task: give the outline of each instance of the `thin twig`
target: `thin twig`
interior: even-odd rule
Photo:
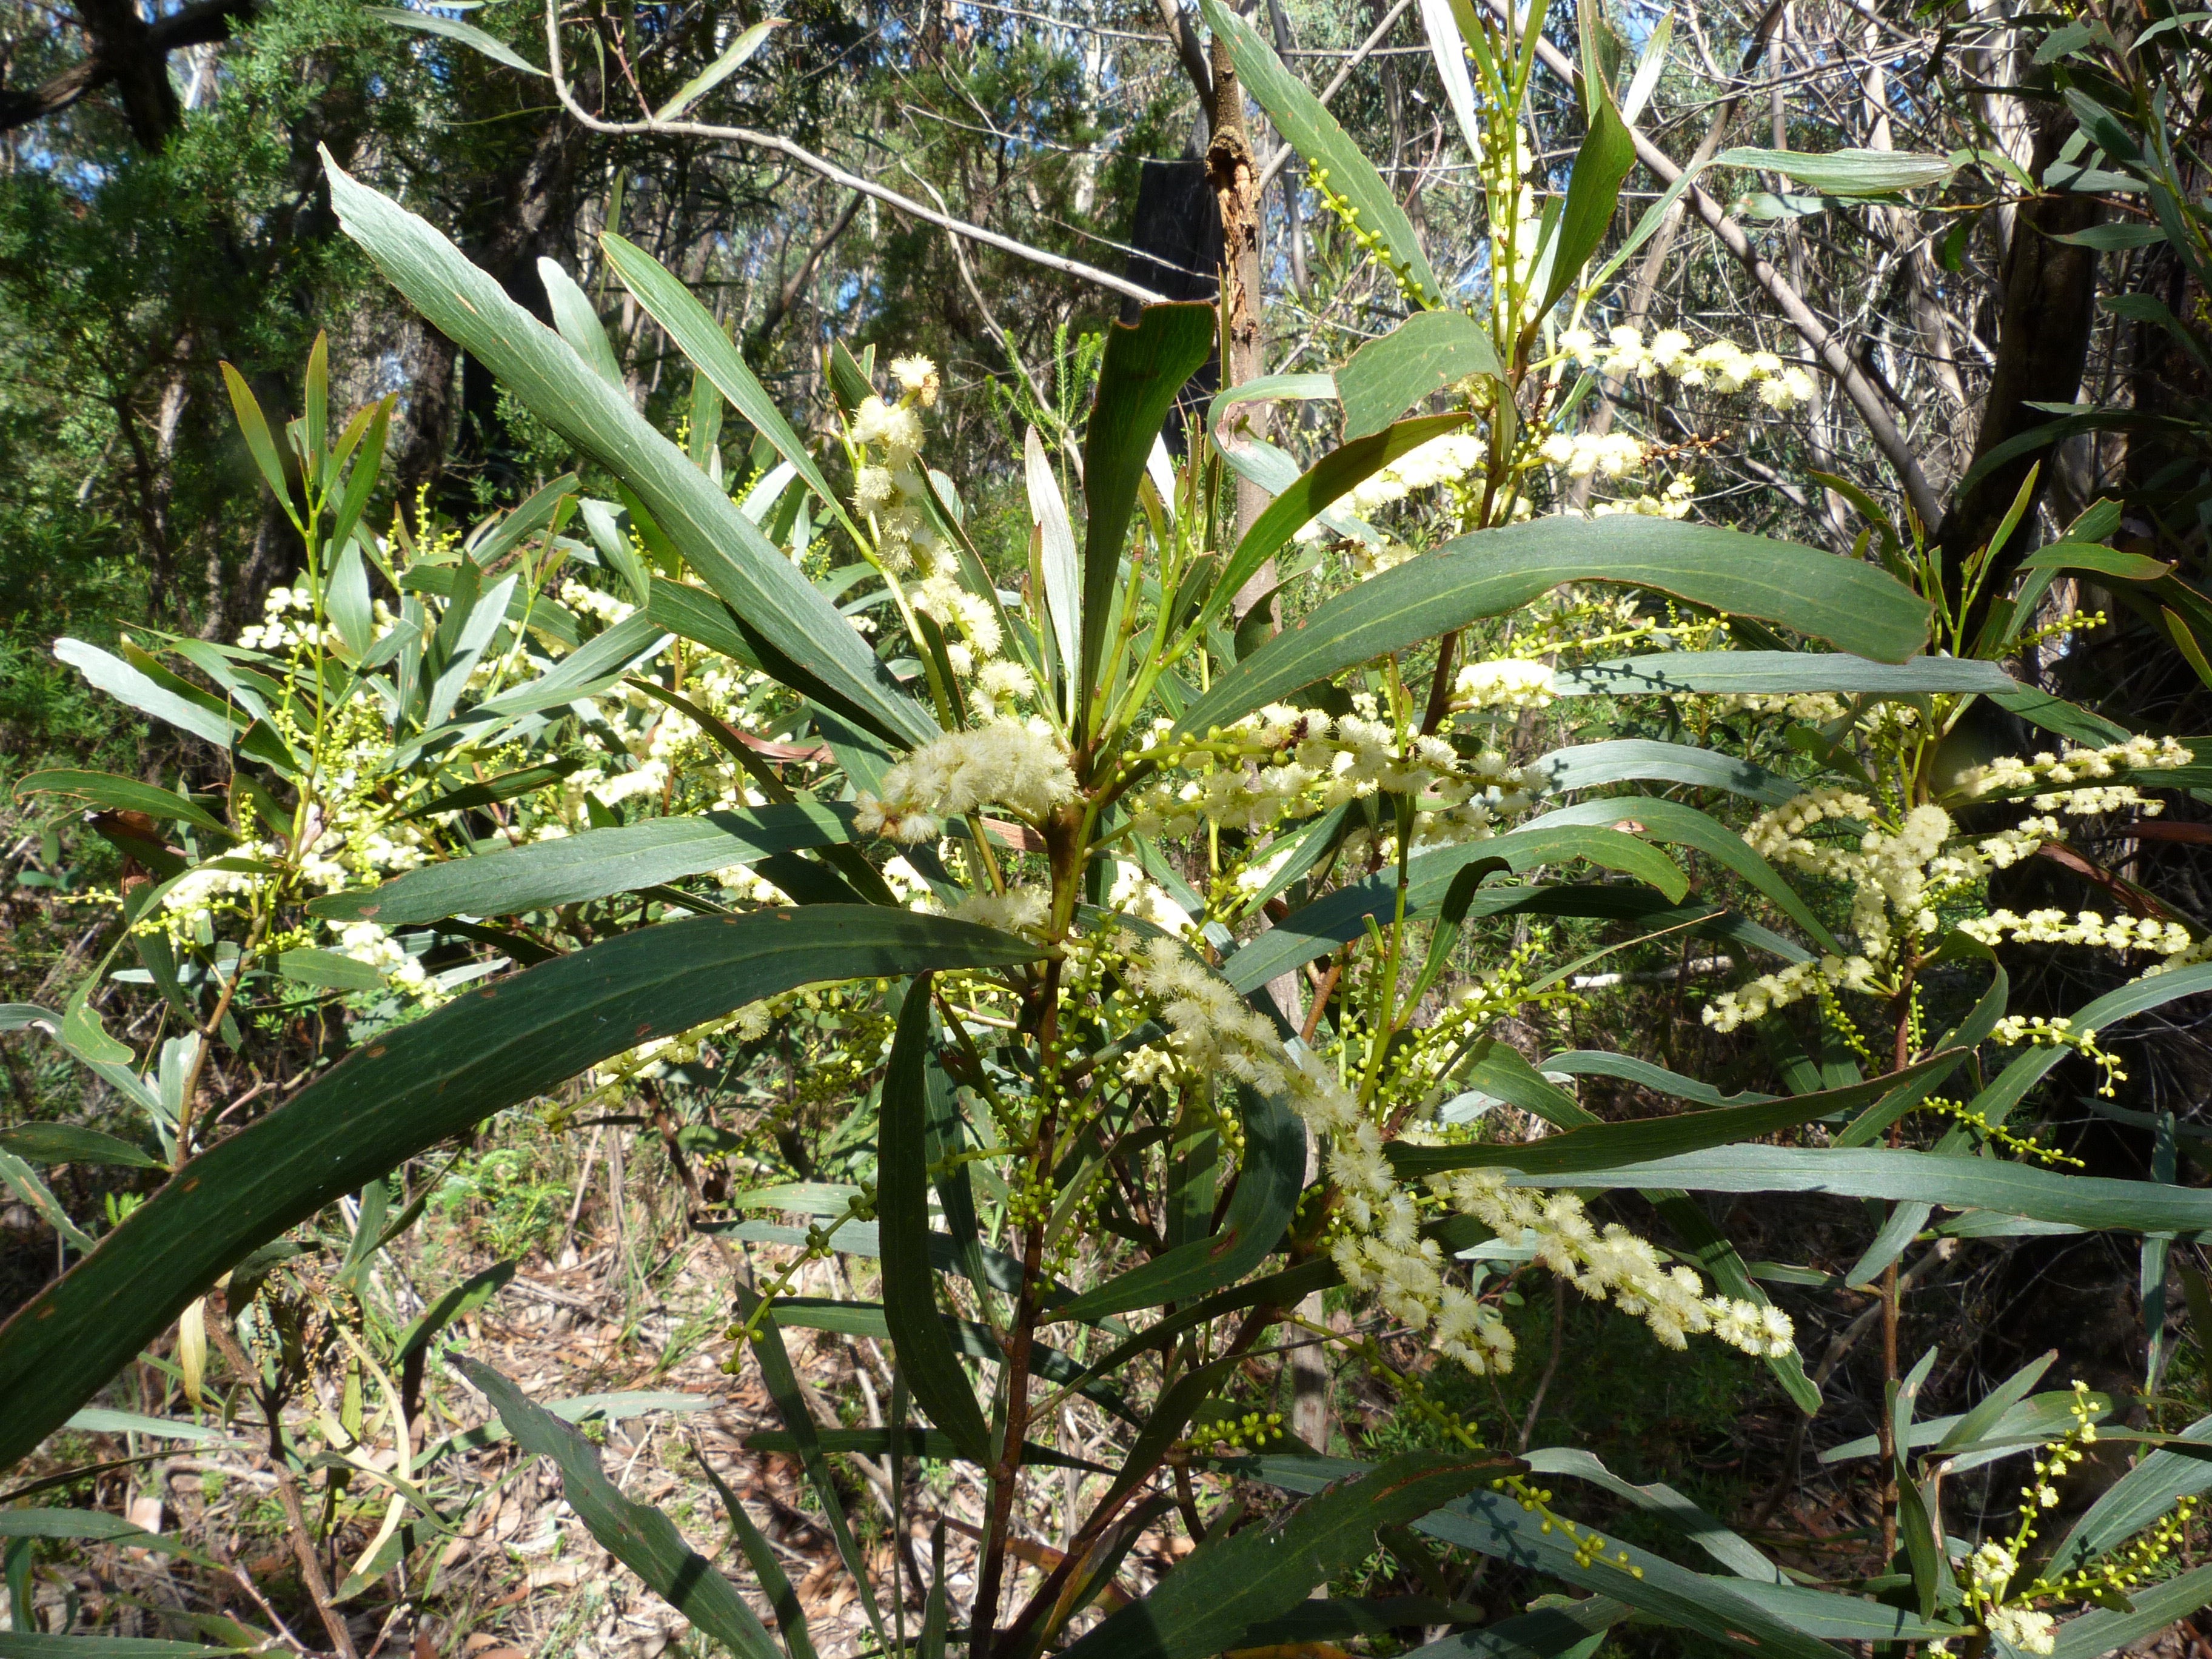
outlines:
[[[817,155],[782,135],[690,121],[663,121],[651,115],[639,121],[611,122],[592,115],[577,101],[565,73],[560,33],[558,0],[548,0],[546,15],[549,71],[557,98],[570,116],[588,131],[611,136],[657,136],[695,137],[735,143],[778,154],[841,185],[882,201],[920,220],[1028,261],[1093,283],[1147,305],[1164,302],[1166,296],[1103,269],[1055,254],[930,208]]]

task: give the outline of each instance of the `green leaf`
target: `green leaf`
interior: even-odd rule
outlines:
[[[296,948],[281,952],[276,962],[279,976],[297,983],[343,992],[374,992],[384,988],[384,976],[375,967],[337,951],[312,948]]]
[[[1447,290],[1427,260],[1413,227],[1390,190],[1348,134],[1310,90],[1285,68],[1257,30],[1219,0],[1200,0],[1206,27],[1226,43],[1244,89],[1261,105],[1288,143],[1325,174],[1328,188],[1357,210],[1359,228],[1379,240],[1393,264],[1411,283],[1419,304],[1430,308],[1442,304]]]
[[[1199,1659],[1235,1646],[1245,1629],[1295,1608],[1316,1585],[1327,1583],[1371,1554],[1377,1528],[1411,1522],[1479,1485],[1518,1468],[1511,1459],[1410,1451],[1314,1497],[1277,1526],[1248,1528],[1218,1541],[1167,1577],[1146,1598],[1121,1609],[1065,1651],[1071,1659]]]
[[[731,1522],[732,1532],[769,1605],[790,1659],[817,1659],[802,1604],[769,1540],[751,1519],[737,1492],[733,1492],[694,1443],[694,1457],[720,1498]]]
[[[1586,1562],[1564,1532],[1540,1513],[1525,1511],[1512,1493],[1477,1492],[1412,1523],[1414,1530],[1458,1547],[1472,1549],[1617,1600],[1650,1619],[1698,1632],[1734,1652],[1764,1652],[1793,1659],[1834,1659],[1834,1650],[1799,1632],[1752,1598],[1763,1587],[1752,1580],[1696,1573],[1638,1547],[1604,1539],[1602,1556]],[[1242,1468],[1292,1491],[1310,1490],[1340,1470],[1358,1468],[1335,1459],[1269,1457],[1245,1460]],[[1869,1616],[1887,1619],[1893,1632],[1901,1613],[1838,1596],[1822,1596],[1840,1609],[1865,1608]]]
[[[1460,868],[1480,859],[1502,858],[1516,872],[1583,858],[1632,876],[1678,902],[1686,891],[1687,879],[1667,855],[1636,836],[1612,830],[1562,824],[1535,831],[1522,830],[1491,839],[1418,854],[1408,863],[1408,919],[1429,915],[1443,902]],[[1223,965],[1224,978],[1248,996],[1268,981],[1364,933],[1368,918],[1387,919],[1394,914],[1398,895],[1395,872],[1384,872],[1340,889],[1296,911],[1237,951]],[[1576,890],[1508,888],[1481,890],[1471,901],[1469,915],[1481,917],[1542,902],[1549,896]]]
[[[1334,384],[1344,406],[1344,435],[1348,442],[1382,430],[1409,409],[1433,393],[1477,374],[1503,381],[1506,373],[1487,331],[1468,314],[1452,310],[1415,313],[1389,333],[1358,348],[1336,377]]]
[[[1770,805],[1779,805],[1801,793],[1796,783],[1735,756],[1679,744],[1629,738],[1582,744],[1551,751],[1523,769],[1539,781],[1545,793],[1556,793],[1629,781],[1654,781],[1719,789]]]
[[[2077,1398],[2070,1389],[2054,1390],[2008,1404],[1996,1418],[1986,1418],[1966,1434],[1967,1417],[1943,1417],[1912,1423],[1896,1443],[1910,1449],[1948,1448],[1960,1455],[1960,1464],[1970,1468],[1975,1461],[1963,1455],[1976,1449],[2013,1448],[2043,1443],[2062,1437],[2075,1423],[2072,1410]],[[1867,1435],[1821,1451],[1820,1462],[1828,1464],[1878,1456],[1881,1444],[1878,1436]],[[2089,1398],[2098,1417],[2109,1415],[2110,1397],[2093,1395]]]
[[[854,1580],[865,1611],[881,1645],[889,1646],[866,1564],[853,1536],[845,1513],[843,1495],[825,1456],[820,1434],[793,1371],[778,1325],[771,1319],[759,1320],[750,1340],[763,1382],[793,1439],[793,1446],[820,1502],[841,1559]],[[760,1297],[742,1279],[733,1287],[739,1313],[750,1322],[760,1308]]]
[[[991,1461],[991,1431],[939,1318],[928,1244],[928,1160],[925,1143],[928,1102],[925,1069],[931,1030],[931,979],[922,975],[908,984],[881,1091],[878,1200],[884,1315],[899,1364],[916,1401],[968,1458],[980,1464]]]
[[[129,1066],[136,1057],[131,1048],[106,1033],[100,1012],[90,1005],[89,996],[96,986],[96,978],[88,978],[66,1002],[56,1037],[64,1048],[90,1066]]]
[[[580,761],[566,758],[515,770],[432,795],[396,816],[394,822],[403,822],[448,811],[460,811],[526,795],[556,784],[579,767]]]
[[[2069,1018],[2074,1031],[2102,1031],[2114,1021],[2127,1018],[2178,999],[2212,989],[2212,963],[2200,963],[2168,970],[2125,983],[2073,1012]],[[1992,1124],[2001,1124],[2027,1092],[2072,1051],[2063,1048],[2031,1047],[2008,1065],[1990,1085],[1968,1103],[1967,1110]]]
[[[1576,1449],[1555,1448],[1534,1450],[1525,1455],[1531,1473],[1580,1480],[1631,1503],[1660,1519],[1737,1577],[1766,1582],[1784,1582],[1779,1569],[1745,1539],[1674,1488],[1660,1482],[1638,1486],[1613,1474],[1593,1453]]]
[[[1224,441],[1224,430],[1231,424],[1224,419],[1231,409],[1245,403],[1279,400],[1306,401],[1335,401],[1339,396],[1334,376],[1323,373],[1296,373],[1264,375],[1218,392],[1208,403],[1206,429],[1224,452],[1232,446]]]
[[[1639,833],[1656,841],[1695,848],[1742,878],[1795,921],[1826,951],[1843,955],[1840,945],[1807,903],[1741,836],[1688,805],[1656,797],[1615,797],[1565,806],[1525,823],[1515,835],[1574,825],[1609,826],[1629,821],[1641,826]]]
[[[1216,316],[1210,303],[1182,303],[1146,307],[1134,326],[1116,323],[1109,325],[1085,441],[1084,477],[1087,514],[1083,557],[1082,629],[1077,707],[1085,712],[1100,680],[1113,603],[1127,531],[1148,455],[1168,411],[1188,380],[1206,362],[1214,348]]]
[[[1561,516],[1472,533],[1340,594],[1231,669],[1184,713],[1177,734],[1203,734],[1272,701],[1362,664],[1522,605],[1563,582],[1626,586],[1663,592],[1689,603],[1786,627],[1860,655],[1899,663],[1925,645],[1929,603],[1873,566],[1801,545],[1705,526],[1630,514],[1601,520]]]
[[[161,1162],[130,1143],[95,1130],[68,1124],[33,1122],[0,1132],[0,1150],[32,1164],[89,1164],[135,1168],[165,1168]]]
[[[2044,1571],[2050,1577],[2081,1571],[2122,1545],[2172,1508],[2177,1499],[2212,1489],[2212,1458],[2181,1451],[2160,1449],[2151,1452],[2098,1498],[2058,1541]],[[2191,1424],[2181,1437],[2212,1444],[2212,1416]]]
[[[221,1274],[252,1249],[428,1147],[654,1036],[674,1035],[751,1001],[817,981],[908,974],[935,968],[1000,966],[1035,959],[1036,946],[985,928],[884,908],[821,906],[681,921],[635,930],[470,992],[420,1021],[381,1035],[285,1103],[204,1153],[104,1240],[100,1249],[21,1308],[0,1331],[1,1467],[22,1456],[134,1357]]]
[[[55,641],[53,654],[58,659],[77,669],[92,685],[133,708],[222,749],[230,748],[238,729],[228,718],[161,685],[137,668],[97,647],[66,636]]]
[[[606,1475],[595,1448],[578,1429],[532,1404],[513,1383],[487,1365],[462,1356],[450,1362],[489,1399],[522,1450],[553,1460],[561,1474],[563,1495],[599,1542],[701,1631],[737,1655],[781,1659],[777,1646],[738,1590],[684,1542],[673,1523],[659,1509],[625,1498]]]
[[[1025,433],[1024,446],[1024,478],[1031,523],[1037,536],[1043,603],[1050,623],[1059,669],[1067,684],[1074,684],[1083,630],[1082,580],[1074,533],[1069,514],[1040,435],[1033,425]]]
[[[245,379],[227,361],[219,364],[236,420],[249,451],[279,503],[295,525],[300,521],[294,510],[287,473],[264,415]]]
[[[1953,161],[1942,156],[1849,148],[1819,155],[1756,148],[1737,148],[1723,151],[1714,158],[1714,164],[1780,173],[1824,193],[1849,197],[1879,196],[1944,184],[1955,170]]]
[[[611,1424],[658,1413],[687,1413],[708,1409],[716,1403],[710,1395],[659,1391],[623,1391],[582,1395],[547,1402],[539,1408],[567,1423],[580,1423],[595,1419]],[[492,1422],[464,1431],[437,1443],[416,1461],[418,1469],[450,1455],[478,1449],[509,1438],[507,1426],[495,1419]]]
[[[786,20],[770,17],[745,27],[714,62],[685,83],[674,96],[656,111],[653,118],[657,123],[678,119],[693,105],[749,61],[775,28],[783,26]]]
[[[933,720],[892,680],[842,616],[683,452],[662,437],[552,332],[533,319],[428,223],[359,183],[325,157],[333,203],[343,227],[428,319],[476,356],[530,410],[626,483],[684,558],[736,612],[772,673],[903,744],[921,742],[938,730]]]
[[[23,1159],[6,1152],[0,1152],[0,1183],[13,1190],[19,1199],[35,1211],[70,1248],[87,1254],[94,1249],[94,1242],[79,1228],[46,1184]]]
[[[136,780],[108,773],[69,769],[50,769],[28,774],[16,782],[14,792],[19,799],[38,793],[65,794],[104,810],[140,811],[158,819],[185,822],[222,835],[229,833],[222,823],[185,795]]]
[[[404,1365],[411,1358],[426,1351],[430,1340],[447,1326],[484,1306],[514,1277],[518,1263],[514,1260],[498,1262],[444,1291],[400,1333],[392,1350],[394,1360]]]
[[[557,332],[586,364],[627,399],[630,394],[607,332],[590,297],[556,261],[542,257],[538,262],[538,272],[548,298],[551,317]]]
[[[1595,1075],[1615,1077],[1664,1095],[1696,1101],[1714,1107],[1744,1105],[1777,1098],[1757,1091],[1745,1091],[1724,1097],[1717,1088],[1634,1057],[1601,1050],[1572,1050],[1549,1056],[1541,1062],[1542,1071],[1576,1076]]]
[[[2020,689],[1996,663],[1978,659],[1916,656],[1902,663],[1879,662],[1843,653],[1728,651],[1665,653],[1595,664],[1556,674],[1553,687],[1560,696],[1601,695],[1769,694],[1827,691],[1893,696],[1932,692],[2002,694]]]
[[[2129,581],[2149,581],[2170,574],[2174,565],[2143,554],[2097,546],[2058,543],[2039,550],[2021,561],[2020,568],[2055,570],[2078,569]]]
[[[179,1419],[155,1418],[146,1414],[100,1407],[85,1407],[70,1415],[64,1426],[88,1433],[149,1435],[196,1443],[216,1443],[229,1438],[221,1429]]]
[[[1464,425],[1468,416],[1462,412],[1410,419],[1336,447],[1277,495],[1240,541],[1218,580],[1203,616],[1217,615],[1263,564],[1289,542],[1300,528],[1379,470],[1433,439]]]
[[[2212,1602],[2212,1565],[2203,1565],[2150,1587],[2129,1591],[2133,1611],[2127,1613],[2098,1608],[2058,1626],[2051,1659],[2096,1659],[2168,1627]]]
[[[1636,158],[1634,141],[1608,93],[1599,86],[1597,106],[1575,160],[1559,222],[1558,240],[1543,300],[1530,318],[1530,331],[1579,281],[1583,269],[1597,250],[1611,225],[1622,185]]]
[[[769,443],[838,520],[858,538],[845,504],[831,488],[804,441],[749,367],[721,325],[681,281],[642,249],[616,234],[607,233],[600,240],[610,267],[694,366]]]
[[[2072,1176],[2029,1165],[1911,1151],[1732,1146],[1719,1152],[1698,1152],[1619,1167],[1577,1171],[1568,1180],[1531,1178],[1528,1183],[1595,1190],[1669,1187],[1706,1192],[1824,1192],[1844,1196],[1984,1210],[2096,1231],[2194,1232],[2212,1228],[2212,1189],[2184,1188],[2157,1182]]]
[[[670,635],[647,614],[633,614],[596,635],[543,676],[508,689],[471,709],[462,719],[471,723],[493,716],[514,716],[556,707],[604,691],[629,670],[657,655],[670,641]],[[490,741],[489,733],[475,733],[470,741],[481,744]]]
[[[1246,1137],[1242,1172],[1218,1231],[1212,1237],[1181,1244],[1050,1310],[1048,1318],[1083,1320],[1200,1297],[1251,1272],[1278,1246],[1294,1212],[1304,1182],[1306,1140],[1303,1122],[1281,1103],[1241,1086],[1237,1092]]]
[[[509,915],[629,892],[708,872],[852,840],[852,806],[808,800],[640,823],[425,866],[374,888],[328,895],[310,902],[311,913],[335,921],[374,920],[386,929],[456,915]]]
[[[339,547],[325,597],[325,611],[349,656],[356,660],[368,653],[376,637],[366,562],[358,544],[349,537]]]
[[[1657,1118],[1594,1124],[1528,1143],[1429,1146],[1395,1141],[1384,1150],[1401,1181],[1411,1181],[1429,1174],[1468,1168],[1510,1168],[1529,1175],[1564,1176],[1594,1168],[1610,1168],[1695,1152],[1785,1130],[1832,1115],[1858,1112],[1893,1091],[1939,1072],[1948,1073],[1966,1057],[1966,1050],[1956,1050],[1926,1060],[1905,1071],[1833,1091],[1772,1099]]]
[[[371,7],[364,9],[364,15],[392,25],[453,40],[508,68],[538,78],[546,78],[546,71],[526,61],[503,42],[472,25],[434,13],[395,7]]]

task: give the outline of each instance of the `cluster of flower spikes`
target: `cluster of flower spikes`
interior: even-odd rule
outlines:
[[[2055,818],[2032,819],[1974,842],[1954,843],[1955,826],[1948,812],[1932,804],[1911,808],[1893,832],[1879,827],[1875,805],[1867,795],[1841,787],[1808,791],[1762,814],[1743,834],[1753,850],[1779,866],[1850,884],[1853,892],[1850,926],[1859,948],[1848,957],[1832,954],[1755,979],[1739,989],[1709,999],[1702,1015],[1705,1023],[1723,1033],[1780,1007],[1828,992],[1874,990],[1884,969],[1894,962],[1902,933],[1924,939],[1939,928],[1936,905],[2063,835]],[[1811,830],[1830,820],[1863,825],[1856,847],[1811,838]]]
[[[1006,712],[1034,689],[1031,678],[1020,665],[1000,657],[1006,641],[999,613],[988,597],[970,592],[961,579],[960,568],[924,507],[932,489],[921,453],[925,436],[920,411],[936,404],[941,382],[935,363],[918,356],[894,358],[889,368],[902,393],[893,404],[872,393],[855,409],[849,428],[851,441],[869,458],[856,469],[852,501],[858,513],[875,525],[878,562],[893,577],[915,576],[909,599],[944,630],[947,662],[988,715]]]
[[[922,744],[884,773],[878,790],[856,794],[856,829],[908,844],[937,840],[942,834],[945,819],[966,814],[993,802],[1037,823],[1076,795],[1076,781],[1066,757],[1046,721],[998,720],[975,728],[943,733]]]
[[[1168,746],[1164,720],[1149,735],[1146,754],[1187,775],[1164,777],[1132,795],[1127,805],[1137,834],[1156,837],[1187,836],[1209,823],[1262,834],[1288,817],[1325,810],[1381,793],[1406,796],[1415,805],[1414,840],[1436,846],[1487,838],[1499,823],[1524,812],[1533,805],[1522,773],[1501,751],[1486,747],[1467,757],[1439,735],[1401,735],[1387,722],[1362,713],[1332,718],[1324,712],[1276,704],[1204,738]]]
[[[2031,1597],[2059,1593],[2059,1588],[2038,1578],[2025,1585],[2018,1599],[2010,1599],[2021,1561],[2037,1535],[2037,1520],[2062,1502],[2057,1480],[2085,1458],[2084,1448],[2097,1443],[2100,1402],[2077,1378],[2069,1406],[2074,1425],[2059,1439],[2040,1448],[2033,1459],[2029,1480],[2021,1487],[2014,1534],[2008,1543],[1988,1539],[1966,1557],[1966,1604],[1989,1632],[2022,1653],[2045,1656],[2055,1651],[2055,1616],[2025,1605]]]
[[[1996,793],[2021,794],[2041,790],[2032,803],[2039,810],[2087,813],[2109,809],[2090,803],[2103,798],[2097,787],[2128,772],[2169,770],[2190,764],[2193,752],[2170,737],[2157,738],[2139,735],[2097,749],[2075,748],[2057,753],[2041,751],[2030,759],[2005,756],[1962,775],[1955,784],[1955,792],[1974,799]],[[2154,817],[2163,810],[2163,802],[2142,801],[2140,809]],[[2131,791],[2124,804],[2137,805]]]
[[[1286,1099],[1311,1131],[1329,1139],[1328,1176],[1340,1189],[1341,1228],[1330,1251],[1351,1290],[1373,1293],[1387,1312],[1414,1332],[1431,1331],[1437,1349],[1478,1375],[1510,1370],[1516,1346],[1511,1331],[1492,1308],[1445,1277],[1440,1245],[1420,1236],[1420,1203],[1394,1176],[1377,1126],[1318,1057],[1303,1046],[1283,1046],[1271,1024],[1172,939],[1127,943],[1127,979],[1139,994],[1157,1001],[1179,1059],[1200,1074],[1221,1074]],[[1779,1310],[1705,1295],[1701,1279],[1688,1267],[1663,1267],[1655,1248],[1617,1224],[1598,1228],[1575,1195],[1510,1187],[1502,1171],[1474,1170],[1431,1178],[1431,1192],[1509,1240],[1533,1243],[1540,1260],[1595,1299],[1610,1299],[1672,1346],[1685,1346],[1687,1334],[1707,1332],[1754,1353],[1785,1352],[1793,1341],[1790,1323]]]
[[[1559,339],[1559,350],[1570,360],[1618,380],[1663,375],[1686,387],[1708,387],[1729,394],[1755,386],[1760,402],[1780,411],[1811,401],[1817,396],[1817,385],[1807,369],[1763,349],[1748,350],[1726,339],[1715,339],[1698,348],[1687,333],[1677,329],[1661,329],[1646,343],[1639,329],[1626,325],[1613,327],[1602,340],[1589,327],[1564,330]]]

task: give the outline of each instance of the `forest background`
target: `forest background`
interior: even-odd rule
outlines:
[[[52,653],[61,635],[112,648],[126,629],[232,641],[299,573],[297,542],[233,420],[226,362],[270,411],[291,408],[320,334],[337,417],[395,393],[377,505],[426,535],[515,507],[578,462],[568,442],[403,300],[339,228],[322,155],[442,229],[525,310],[552,319],[540,260],[560,265],[601,315],[629,397],[664,431],[694,431],[694,378],[601,252],[609,231],[642,246],[703,301],[780,407],[811,437],[838,432],[832,342],[939,365],[930,462],[961,481],[977,544],[1019,562],[1031,531],[1022,438],[1079,433],[1103,334],[1133,289],[1208,296],[1222,223],[1203,179],[1223,131],[1244,128],[1265,187],[1249,252],[1258,330],[1233,340],[1230,380],[1336,370],[1400,314],[1399,296],[1207,44],[1195,13],[1118,3],[573,6],[574,98],[617,125],[668,103],[747,40],[741,62],[685,101],[690,130],[620,131],[579,119],[546,82],[544,17],[523,0],[414,12],[328,0],[86,0],[72,9],[9,1],[0,28],[0,792],[41,769],[94,768],[161,781],[203,764],[188,738],[124,715]],[[1809,395],[1719,404],[1633,372],[1605,380],[1590,431],[1632,430],[1694,480],[1693,518],[1858,556],[1883,518],[1958,559],[2004,536],[2003,575],[2105,499],[2120,507],[2111,544],[2201,576],[2212,486],[2203,218],[2206,47],[2185,18],[1816,0],[1737,6],[1609,8],[1600,36],[1564,7],[1548,29],[1638,81],[1638,138],[1676,171],[1744,148],[1771,154],[1715,165],[1618,275],[1620,325],[1731,338],[1805,371]],[[536,1254],[550,1341],[592,1316],[628,1334],[670,1308],[683,1206],[619,1184],[659,1152],[650,1134],[625,1166],[615,1134],[604,1208],[574,1144],[499,1162],[489,1140],[442,1210],[463,1260]],[[2181,1285],[2152,1307],[2136,1252],[2091,1242],[2022,1242],[1972,1283],[1944,1283],[1937,1252],[1921,1318],[1984,1380],[2044,1350],[2100,1390],[2161,1382],[2202,1408],[2203,1382]],[[1249,19],[1370,155],[1433,256],[1481,247],[1486,206],[1414,5],[1261,3]],[[1704,1364],[1613,1398],[1589,1368],[1622,1363],[1599,1324],[1569,1330],[1563,1302],[1546,1326],[1553,1365],[1510,1413],[1587,1437],[1608,1420],[1643,1477],[1691,1481],[1715,1506],[1768,1519],[1802,1458],[1874,1430],[1871,1415],[1814,1437],[1744,1375]],[[100,908],[126,854],[47,801],[9,799],[0,810],[0,1000],[55,1002],[111,942]],[[2017,675],[2136,732],[2209,731],[2208,644],[2172,606],[2124,603],[2082,576],[2076,603],[2106,623],[2028,653]],[[2057,1142],[2097,1173],[2150,1174],[2203,1124],[2209,1065],[2192,1001],[2132,1030],[2117,1109],[2061,1117]],[[2149,914],[2207,916],[2205,805],[2184,793],[2115,860],[2054,861],[2014,902],[2100,895]],[[1698,1076],[1742,1075],[1757,1050],[1698,1018],[1705,988],[1671,951],[1627,959],[1603,1019],[1611,1044]],[[9,1124],[64,1115],[85,1086],[52,1051],[0,1039]],[[2083,95],[2136,135],[2166,134],[2181,216],[2109,171]],[[1828,1328],[1800,1342],[1810,1369],[1866,1363],[1864,1298],[1828,1272]],[[635,1639],[588,1586],[520,1575],[573,1596],[528,1631],[550,1644]],[[33,1206],[14,1206],[2,1309],[46,1280],[59,1244]],[[1941,159],[1910,191],[1772,163],[1844,150]],[[2116,981],[2033,953],[2013,965],[2027,1007],[2071,1009]],[[1581,135],[1570,87],[1540,91],[1534,167],[1564,170]],[[734,416],[712,438],[732,484],[769,471],[772,450]],[[501,1626],[495,1573],[445,1612],[439,1643]],[[1612,246],[1672,182],[1647,152],[1627,173]],[[1322,409],[1290,404],[1272,435],[1303,462],[1327,447]],[[2152,24],[2166,26],[2156,70],[2120,72]],[[1382,1410],[1349,1381],[1316,1421]],[[93,1215],[112,1194],[82,1182],[65,1195]],[[1444,278],[1471,290],[1485,274],[1472,252]],[[593,1239],[617,1240],[623,1271],[594,1266]]]

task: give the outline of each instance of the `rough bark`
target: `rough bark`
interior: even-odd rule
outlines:
[[[228,40],[234,25],[252,18],[256,0],[201,0],[149,25],[136,0],[81,0],[77,20],[90,48],[82,58],[33,88],[0,88],[0,130],[13,130],[65,110],[95,91],[112,85],[117,88],[135,141],[147,150],[160,149],[181,118],[180,107],[167,74],[167,56],[173,50]]]

